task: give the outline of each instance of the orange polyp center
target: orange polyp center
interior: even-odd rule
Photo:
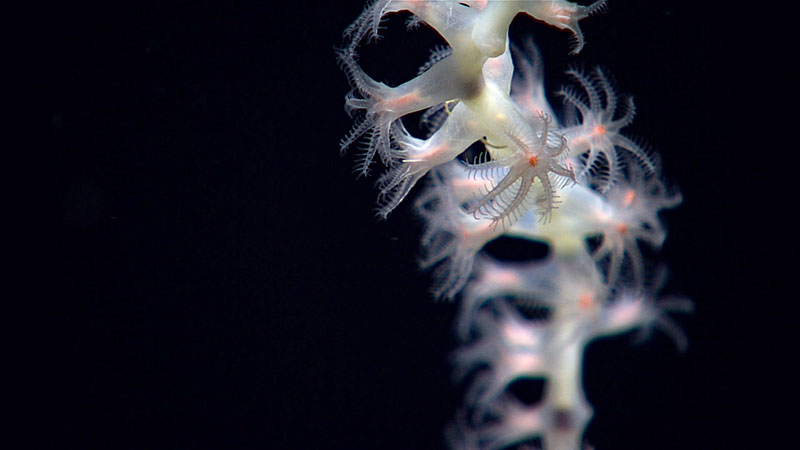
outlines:
[[[598,135],[602,135],[606,133],[606,128],[602,125],[597,125],[594,129],[595,134]]]
[[[630,190],[626,192],[624,199],[624,206],[630,206],[634,199],[635,195],[635,191],[634,190]]]
[[[516,272],[512,270],[497,270],[493,273],[491,273],[491,280],[490,282],[502,285],[513,285],[518,284],[519,280],[517,279],[519,278]]]
[[[396,97],[387,99],[383,102],[385,107],[387,110],[400,109],[407,107],[412,104],[418,101],[419,97],[418,92],[414,91],[398,97]]]
[[[531,155],[528,160],[530,165],[533,167],[535,167],[538,163],[538,159],[535,155]]]
[[[567,24],[571,22],[572,18],[570,12],[564,8],[552,7],[551,10],[552,15],[555,20],[563,24]]]
[[[623,223],[617,225],[617,231],[621,234],[623,235],[628,233],[628,229],[629,230],[627,225]]]
[[[446,144],[442,144],[437,146],[436,146],[428,150],[422,155],[421,154],[420,159],[425,158],[425,159],[432,158],[433,158],[447,149],[447,145]]]
[[[587,309],[592,306],[593,300],[592,295],[587,293],[582,295],[579,298],[579,304],[581,308],[586,309]]]

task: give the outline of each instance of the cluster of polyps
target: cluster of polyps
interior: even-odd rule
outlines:
[[[381,217],[389,214],[427,173],[428,184],[414,204],[425,221],[422,266],[436,268],[435,295],[452,299],[463,291],[457,329],[464,346],[454,357],[457,375],[471,379],[464,407],[450,434],[454,448],[503,448],[536,438],[548,449],[581,449],[583,429],[592,414],[580,384],[583,347],[592,339],[633,329],[660,326],[684,346],[684,337],[664,312],[690,308],[687,301],[655,301],[653,295],[660,283],[648,281],[639,242],[657,250],[666,235],[657,213],[680,203],[680,196],[664,188],[657,157],[620,133],[634,118],[634,105],[629,97],[617,97],[605,72],[567,72],[577,85],[560,90],[573,121],[560,123],[545,97],[539,53],[530,41],[517,48],[508,44],[508,27],[518,12],[573,33],[576,54],[584,44],[578,21],[603,8],[604,0],[585,7],[566,1],[468,1],[380,0],[373,2],[347,30],[339,59],[353,87],[345,102],[348,113],[357,117],[355,126],[342,142],[342,150],[359,140],[365,143],[359,170],[366,174],[377,154],[387,169],[379,179]],[[373,79],[358,65],[356,49],[362,42],[377,38],[381,19],[398,10],[412,13],[411,26],[430,25],[449,45],[435,50],[416,78],[393,88]],[[503,235],[548,243],[549,255],[544,260],[526,264],[497,261],[481,252],[487,243]],[[515,381],[527,378],[547,380],[541,401],[529,405],[514,397],[508,387]],[[400,119],[419,110],[431,133],[426,139],[411,136]],[[484,154],[469,164],[458,157],[477,141],[483,143]]]

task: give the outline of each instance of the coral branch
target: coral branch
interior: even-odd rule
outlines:
[[[357,119],[341,144],[342,150],[364,139],[358,171],[365,176],[377,155],[387,170],[378,178],[380,217],[385,218],[405,200],[417,183],[426,186],[412,203],[423,223],[421,268],[434,271],[434,297],[461,300],[455,332],[462,347],[454,353],[455,378],[468,384],[464,405],[447,435],[452,446],[459,449],[502,449],[539,439],[546,450],[583,449],[583,432],[593,413],[581,386],[583,351],[591,340],[635,330],[644,337],[657,327],[672,338],[680,350],[686,347],[686,338],[668,313],[691,311],[691,302],[682,298],[656,299],[664,278],[650,278],[649,251],[658,251],[667,235],[659,212],[679,205],[682,196],[665,185],[657,155],[620,132],[632,123],[636,111],[631,96],[618,96],[607,72],[570,70],[566,73],[580,88],[566,86],[558,92],[568,107],[567,120],[555,114],[545,95],[541,56],[530,38],[519,47],[508,42],[508,26],[519,13],[573,33],[575,54],[585,45],[579,21],[604,9],[605,0],[584,7],[565,0],[519,2],[482,0],[451,1],[379,0],[370,4],[345,34],[345,42],[337,57],[353,88],[346,98],[346,111]],[[358,46],[378,39],[382,20],[398,11],[410,12],[409,29],[427,25],[440,34],[448,45],[435,49],[416,77],[393,88],[371,77],[358,65]],[[486,244],[501,236],[542,242],[550,248],[546,258],[528,262],[509,262],[487,255]],[[531,405],[516,398],[511,386],[519,380],[546,380],[543,396]],[[402,119],[417,111],[430,132],[425,139],[411,135]],[[465,153],[477,147],[480,154],[467,163]]]

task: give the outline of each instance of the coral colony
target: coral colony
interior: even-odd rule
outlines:
[[[572,83],[557,93],[567,106],[569,120],[560,120],[548,103],[544,92],[541,57],[531,41],[510,45],[507,30],[518,13],[572,33],[574,55],[585,45],[578,22],[604,9],[604,0],[584,7],[568,1],[470,1],[380,0],[372,2],[345,32],[345,42],[337,57],[353,88],[346,98],[346,110],[356,121],[341,143],[342,151],[358,142],[361,152],[357,169],[365,175],[378,158],[386,170],[379,178],[379,216],[386,218],[417,184],[423,185],[413,204],[423,221],[422,268],[433,268],[437,298],[460,299],[456,331],[462,346],[453,357],[456,377],[468,381],[465,403],[446,435],[453,449],[498,449],[535,443],[548,450],[585,448],[583,432],[592,414],[581,385],[583,348],[593,339],[637,329],[649,332],[656,326],[672,336],[679,347],[685,346],[685,338],[666,312],[687,312],[691,307],[689,300],[653,298],[661,283],[648,267],[639,245],[657,251],[667,235],[657,214],[680,203],[680,195],[664,187],[658,156],[622,133],[636,113],[631,97],[617,95],[605,71],[567,71]],[[357,48],[379,37],[381,21],[388,15],[402,10],[411,14],[408,27],[429,26],[445,40],[448,46],[435,49],[417,77],[394,88],[372,78],[359,66]],[[501,261],[486,254],[483,246],[501,236],[547,243],[548,256],[533,262]],[[545,381],[542,400],[529,404],[514,395],[511,384],[524,379]],[[428,138],[413,137],[401,119],[420,111]],[[478,145],[480,154],[466,157],[467,150]]]

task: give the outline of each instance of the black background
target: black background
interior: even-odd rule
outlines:
[[[450,329],[456,306],[432,301],[427,293],[429,277],[416,271],[418,224],[406,206],[383,223],[375,219],[373,179],[355,178],[352,154],[340,159],[337,143],[352,124],[342,109],[348,86],[333,57],[343,30],[362,11],[360,2],[240,2],[236,4],[180,1],[151,5],[37,6],[11,15],[5,58],[11,119],[5,152],[9,199],[3,216],[8,262],[3,300],[10,324],[5,361],[5,405],[13,415],[2,448],[283,448],[443,449],[442,430],[459,404],[460,391],[450,380],[447,356],[455,344]],[[586,355],[584,383],[595,413],[586,438],[599,449],[705,449],[760,448],[783,431],[778,400],[789,394],[782,382],[790,360],[788,303],[795,296],[776,262],[789,269],[793,252],[781,169],[791,164],[770,139],[793,130],[766,125],[787,111],[763,108],[762,100],[777,96],[770,69],[785,63],[769,54],[779,38],[753,28],[759,19],[694,2],[641,2],[612,0],[608,12],[583,22],[587,45],[578,57],[567,56],[569,35],[519,17],[511,30],[514,37],[534,32],[544,54],[549,92],[558,88],[568,65],[604,66],[637,102],[638,117],[628,132],[649,142],[663,157],[666,177],[683,191],[685,203],[665,215],[670,231],[661,259],[672,268],[666,291],[694,298],[696,314],[679,320],[691,340],[688,352],[679,355],[663,335],[633,346],[629,335],[591,344]],[[362,51],[364,66],[377,78],[396,83],[407,79],[426,58],[434,35],[426,30],[404,34],[401,18],[393,18],[383,41]]]

